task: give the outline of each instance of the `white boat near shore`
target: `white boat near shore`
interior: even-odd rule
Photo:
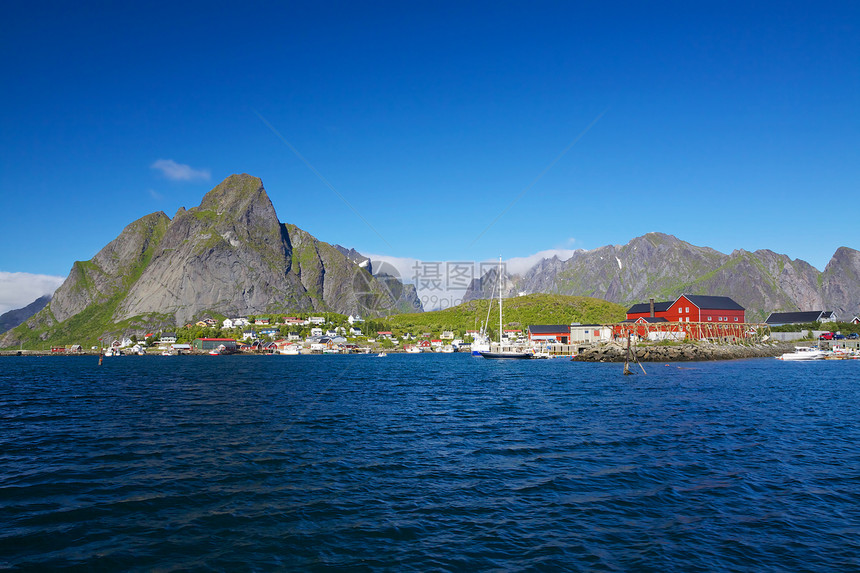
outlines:
[[[794,352],[782,354],[779,359],[787,361],[798,361],[819,360],[823,359],[827,356],[827,352],[813,347],[799,346],[796,347]]]

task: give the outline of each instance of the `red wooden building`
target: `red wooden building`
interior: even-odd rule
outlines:
[[[702,295],[691,295],[683,294],[674,301],[654,302],[636,304],[627,311],[627,320],[635,320],[639,318],[663,318],[669,322],[706,322],[745,323],[745,309],[729,297]]]
[[[684,294],[673,301],[651,302],[633,305],[627,312],[627,319],[614,328],[615,336],[622,337],[633,334],[641,338],[662,339],[675,339],[687,337],[696,339],[707,338],[741,338],[747,335],[745,327],[745,309],[728,297],[704,295],[690,295]]]
[[[528,330],[529,342],[557,343],[568,344],[571,336],[571,329],[570,325],[529,325]]]

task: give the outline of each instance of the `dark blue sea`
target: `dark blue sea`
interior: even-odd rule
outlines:
[[[860,571],[860,361],[784,362],[772,359],[676,364],[644,364],[648,375],[621,376],[622,365],[573,363],[567,360],[493,361],[462,355],[306,356],[108,357],[100,368],[95,357],[13,357],[0,359],[0,570],[209,571],[839,571]]]

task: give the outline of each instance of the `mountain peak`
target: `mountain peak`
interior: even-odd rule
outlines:
[[[245,210],[248,204],[262,200],[266,202],[270,208],[271,203],[266,193],[261,178],[242,173],[230,175],[204,196],[198,208],[200,210],[211,210],[220,213],[238,208]]]

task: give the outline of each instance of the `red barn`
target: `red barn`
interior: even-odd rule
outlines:
[[[729,297],[700,295],[682,295],[673,303],[664,315],[669,322],[704,322],[745,323],[745,309]]]
[[[639,318],[663,318],[669,322],[707,322],[736,323],[740,324],[745,322],[745,309],[729,297],[702,295],[689,295],[685,294],[672,301],[642,303],[634,305],[627,311],[627,321],[634,321]]]

